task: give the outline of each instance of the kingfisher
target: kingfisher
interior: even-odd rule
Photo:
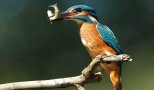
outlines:
[[[82,43],[87,50],[90,55],[93,61],[97,55],[102,55],[102,57],[106,55],[118,55],[123,53],[121,48],[119,44],[117,39],[114,34],[107,26],[100,23],[99,22],[95,11],[93,8],[86,5],[76,5],[69,8],[61,14],[61,19],[66,20],[72,20],[76,22],[77,22],[78,29],[81,40]],[[100,67],[105,70],[105,71],[109,77],[112,84],[114,90],[122,90],[121,76],[122,62],[113,62],[107,63],[103,62],[105,63],[100,63],[99,67]]]

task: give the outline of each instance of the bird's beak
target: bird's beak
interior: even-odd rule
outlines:
[[[66,11],[61,13],[58,7],[57,8],[57,4],[53,4],[55,5],[50,5],[47,11],[47,13],[50,23],[54,22],[52,21],[64,20],[68,20],[72,19],[75,14],[71,13],[72,12]],[[53,11],[51,10],[54,9]]]
[[[76,15],[70,12],[64,11],[66,12],[62,12],[61,14],[61,18],[64,20],[69,20],[74,18],[72,17]]]

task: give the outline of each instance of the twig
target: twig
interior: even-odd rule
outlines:
[[[75,84],[76,88],[79,90],[85,90],[83,86],[79,84]]]
[[[89,64],[87,68],[84,69],[81,75],[72,77],[56,79],[48,80],[29,81],[21,82],[8,83],[4,84],[0,84],[0,90],[19,90],[34,89],[38,89],[55,88],[62,88],[72,86],[76,85],[74,86],[76,86],[78,90],[83,90],[85,89],[81,86],[85,85],[83,84],[98,82],[102,80],[102,78],[101,73],[94,73],[94,70],[99,63],[103,62],[116,61],[114,62],[125,61],[130,61],[132,60],[129,56],[125,54],[120,54],[122,55],[114,55],[106,56],[102,58],[101,56],[97,56],[95,60],[94,60]]]

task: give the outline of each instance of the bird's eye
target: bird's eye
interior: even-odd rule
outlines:
[[[80,8],[75,9],[76,12],[82,12],[82,9]]]

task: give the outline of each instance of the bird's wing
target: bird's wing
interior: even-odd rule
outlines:
[[[111,47],[119,54],[122,54],[123,53],[121,48],[117,40],[117,39],[112,31],[106,26],[99,23],[97,25],[97,29],[100,35],[105,42]]]

